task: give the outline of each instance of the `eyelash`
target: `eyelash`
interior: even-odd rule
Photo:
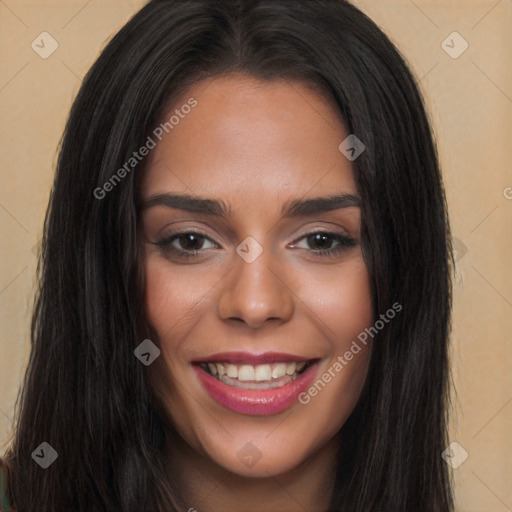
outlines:
[[[204,250],[186,250],[178,249],[170,244],[181,236],[194,235],[199,238],[204,238],[215,244],[207,235],[193,231],[186,231],[184,232],[178,232],[167,235],[152,244],[161,248],[166,255],[184,259],[194,258],[199,256],[204,253]],[[321,234],[331,237],[337,241],[339,245],[330,249],[311,250],[316,256],[325,257],[335,257],[348,248],[354,247],[357,243],[356,240],[346,235],[319,230],[308,233],[297,240],[297,242],[314,235]],[[294,246],[297,243],[293,242]]]

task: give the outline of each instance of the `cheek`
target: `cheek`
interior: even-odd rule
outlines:
[[[214,284],[211,274],[198,268],[172,267],[169,263],[155,255],[148,258],[145,264],[145,311],[147,319],[153,328],[161,335],[175,329],[183,328],[183,322],[201,311],[202,301],[206,299]]]
[[[373,323],[373,316],[370,281],[367,269],[360,253],[340,267],[324,269],[322,274],[315,276],[315,285],[305,284],[303,294],[308,306],[318,319],[322,321],[325,327],[326,334],[334,348],[341,350],[362,331]]]
[[[370,281],[367,269],[360,254],[338,268],[319,279],[317,287],[309,287],[315,291],[309,294],[308,306],[323,325],[323,331],[329,341],[329,356],[320,369],[317,379],[302,398],[303,403],[327,422],[326,433],[334,433],[342,426],[352,411],[359,397],[366,378],[371,351],[371,338],[364,343],[358,338],[368,328],[373,325],[374,315],[372,306]]]
[[[148,369],[152,389],[156,396],[160,414],[175,425],[182,423],[182,429],[189,429],[186,399],[183,395],[180,383],[186,381],[187,362],[182,350],[190,333],[204,310],[205,301],[215,282],[210,273],[193,266],[188,268],[172,265],[161,256],[154,254],[148,254],[144,263],[145,286],[144,295],[145,315],[161,350],[161,355]],[[179,418],[173,417],[172,410],[180,410]]]

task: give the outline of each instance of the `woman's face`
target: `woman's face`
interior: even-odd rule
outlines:
[[[337,147],[348,135],[332,105],[306,86],[283,81],[261,82],[244,75],[230,75],[196,83],[173,107],[165,117],[178,116],[150,154],[141,189],[145,260],[145,303],[147,318],[156,335],[161,354],[149,368],[155,393],[179,435],[200,455],[234,473],[253,476],[275,475],[291,470],[332,441],[357,403],[367,372],[370,346],[353,342],[372,323],[370,283],[360,244],[360,209],[351,164]]]

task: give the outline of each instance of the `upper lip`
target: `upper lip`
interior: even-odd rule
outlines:
[[[204,363],[223,362],[235,364],[240,364],[244,363],[252,365],[283,362],[307,362],[316,358],[304,357],[296,355],[274,352],[266,352],[259,354],[255,354],[247,352],[222,352],[203,358],[193,360],[192,362],[197,364]]]

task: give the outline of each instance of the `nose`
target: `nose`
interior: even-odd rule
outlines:
[[[285,281],[282,270],[275,269],[272,260],[273,256],[270,251],[265,251],[254,261],[249,263],[237,256],[233,269],[226,276],[221,293],[218,305],[219,316],[225,321],[235,321],[242,322],[252,329],[259,328],[271,320],[277,323],[287,322],[292,317],[294,310],[294,293]]]

